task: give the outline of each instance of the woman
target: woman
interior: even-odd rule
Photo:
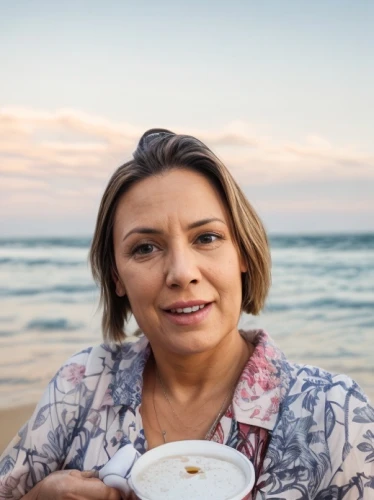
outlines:
[[[103,310],[103,330],[106,343],[75,355],[60,369],[49,385],[33,416],[4,454],[0,466],[0,498],[51,499],[120,499],[118,491],[104,485],[95,475],[119,449],[130,442],[141,453],[167,442],[185,439],[211,439],[239,449],[253,462],[257,477],[252,499],[337,499],[374,498],[374,411],[357,385],[345,375],[334,376],[318,368],[290,363],[263,331],[239,331],[237,326],[241,311],[257,315],[263,307],[270,283],[270,258],[266,234],[258,217],[225,167],[209,149],[197,139],[154,128],[143,135],[132,160],[120,167],[112,177],[102,199],[90,255],[93,274],[100,285]],[[124,337],[123,326],[131,311],[144,335],[135,343],[120,344]]]

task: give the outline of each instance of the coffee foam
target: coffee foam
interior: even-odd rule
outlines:
[[[137,478],[138,486],[144,496],[152,500],[214,500],[226,500],[235,496],[245,487],[246,481],[245,475],[239,467],[228,461],[201,455],[179,455],[160,459],[149,465]]]

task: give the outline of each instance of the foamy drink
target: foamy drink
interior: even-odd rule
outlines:
[[[197,455],[180,455],[160,459],[151,464],[137,477],[137,485],[147,499],[154,500],[214,500],[228,500],[242,491],[246,484],[246,477],[242,470],[232,462],[207,456]]]

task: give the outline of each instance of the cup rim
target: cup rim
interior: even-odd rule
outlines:
[[[213,441],[197,440],[184,440],[182,441],[176,441],[164,444],[150,450],[138,458],[131,471],[130,480],[130,484],[137,496],[143,500],[151,500],[139,488],[136,481],[136,476],[141,472],[143,468],[159,459],[180,455],[194,454],[195,455],[205,455],[214,458],[232,460],[244,473],[246,477],[246,484],[244,488],[233,496],[226,500],[242,500],[252,490],[255,483],[255,472],[252,462],[243,454],[234,448]]]

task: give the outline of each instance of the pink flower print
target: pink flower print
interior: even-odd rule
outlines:
[[[269,407],[267,408],[265,416],[263,418],[264,421],[269,421],[272,414],[276,414],[278,412],[279,408],[280,399],[279,396],[273,396],[271,399],[271,403]]]
[[[280,398],[279,396],[275,396],[271,398],[271,405],[269,409],[272,413],[274,413],[278,412],[280,402]]]
[[[255,366],[258,371],[268,371],[271,366],[267,359],[266,360],[265,356],[256,356],[255,360]]]
[[[85,366],[83,365],[79,365],[75,363],[73,363],[63,367],[60,372],[60,376],[70,382],[75,386],[79,384],[82,380],[84,376],[85,372]]]
[[[255,377],[255,373],[251,370],[247,370],[243,375],[243,378],[246,382],[249,387],[253,387],[256,381]]]
[[[258,375],[260,376],[258,377],[257,382],[265,393],[277,387],[278,383],[277,379],[269,374],[270,373],[263,373]]]
[[[250,400],[250,396],[248,392],[245,387],[241,389],[240,392],[241,399],[245,401],[245,402],[249,402]]]
[[[252,413],[250,416],[250,418],[254,418],[258,415],[260,414],[260,409],[258,408],[256,408]]]

